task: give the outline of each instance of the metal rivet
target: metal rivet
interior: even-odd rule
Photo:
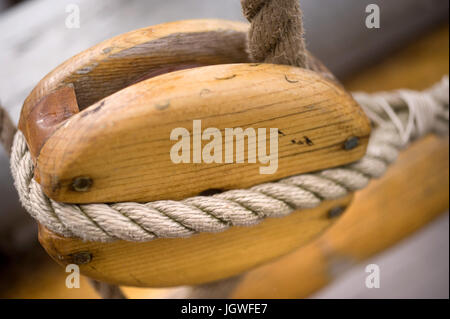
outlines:
[[[77,177],[73,180],[72,185],[73,190],[77,191],[78,192],[85,192],[89,190],[92,185],[93,182],[91,178],[83,176],[79,177]]]
[[[89,252],[77,252],[79,253],[74,253],[72,256],[73,263],[79,265],[85,264],[89,263],[92,259],[92,254]]]
[[[346,207],[341,206],[337,206],[328,211],[328,218],[334,218],[339,216],[345,211]]]
[[[351,150],[355,148],[359,145],[359,138],[357,137],[351,136],[353,137],[349,137],[344,143],[344,149],[347,150]]]

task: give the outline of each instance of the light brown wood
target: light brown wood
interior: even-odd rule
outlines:
[[[223,190],[244,188],[288,176],[322,169],[355,161],[364,155],[370,132],[369,122],[357,103],[339,86],[314,72],[294,67],[263,64],[231,64],[204,67],[169,73],[143,81],[109,96],[70,118],[47,140],[38,157],[36,170],[45,194],[58,201],[81,203],[127,201],[149,201],[167,199],[181,199],[213,189]],[[267,151],[269,151],[269,128],[278,128],[278,165],[273,174],[261,174],[261,167],[268,167],[267,163],[261,164],[259,154],[255,163],[248,163],[248,138],[244,142],[245,155],[242,163],[237,163],[235,149],[233,163],[226,163],[224,159],[226,149],[225,128],[252,128],[258,135],[258,127],[267,129]],[[202,129],[218,128],[222,137],[219,143],[222,150],[221,163],[193,163],[193,134],[200,134],[193,131],[193,120],[201,120]],[[190,163],[174,163],[170,155],[172,147],[178,142],[170,140],[171,132],[177,128],[184,128],[189,131]],[[73,183],[80,176],[92,181],[91,187],[85,192],[74,191]],[[348,137],[359,137],[359,146],[347,151],[343,146]],[[203,141],[203,147],[210,141]]]
[[[275,71],[266,79],[267,67],[256,64],[245,66],[220,67],[198,71],[187,71],[159,78],[161,74],[213,64],[248,61],[245,51],[245,34],[249,25],[220,20],[188,20],[141,29],[115,37],[81,53],[65,62],[42,79],[25,101],[18,126],[26,137],[35,164],[35,178],[43,187],[46,194],[55,200],[75,203],[129,201],[148,201],[160,199],[179,199],[209,191],[246,187],[297,173],[320,169],[329,165],[338,165],[359,159],[364,152],[369,132],[367,121],[361,111],[354,113],[355,104],[321,63],[308,53],[309,66],[330,82],[302,73],[303,82],[299,83],[297,70]],[[286,128],[287,134],[280,129],[280,137],[284,143],[280,152],[282,169],[271,175],[254,174],[262,164],[241,165],[215,164],[175,165],[170,159],[170,131],[178,125],[186,125],[190,131],[193,124],[184,118],[189,115],[194,119],[203,120],[203,124],[223,130],[227,123],[232,127],[256,124],[251,128],[270,127]],[[352,135],[361,138],[359,147],[350,151],[342,151],[343,141]],[[80,177],[91,187],[82,192],[75,185]],[[185,180],[197,180],[196,187],[185,187]],[[80,110],[79,116],[66,120]],[[127,86],[122,93],[111,94]],[[302,164],[293,166],[295,160],[300,160]],[[304,120],[313,124],[299,125]],[[296,125],[305,129],[294,131]],[[341,110],[337,105],[342,102],[344,106]],[[37,160],[43,148],[45,153]]]
[[[61,265],[79,263],[82,274],[99,280],[117,284],[147,287],[162,287],[198,284],[218,280],[239,274],[272,259],[285,254],[304,244],[319,234],[339,218],[329,218],[328,212],[333,208],[349,206],[351,195],[341,199],[326,202],[314,209],[299,211],[282,218],[269,218],[252,227],[233,227],[221,233],[202,233],[189,238],[171,239],[159,239],[144,243],[137,243],[122,241],[111,243],[97,243],[61,237],[40,226],[39,240],[50,256]],[[90,261],[83,265],[86,260]]]
[[[449,138],[439,138],[435,136],[429,136],[416,142],[401,154],[397,162],[391,166],[384,177],[371,183],[366,189],[356,193],[354,200],[343,217],[326,232],[315,240],[294,252],[248,273],[241,279],[227,296],[231,298],[298,298],[307,297],[331,281],[337,276],[357,263],[387,248],[407,236],[427,223],[447,209],[449,205]]]

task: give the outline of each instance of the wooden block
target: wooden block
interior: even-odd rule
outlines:
[[[45,193],[54,200],[75,203],[131,201],[141,202],[168,199],[181,199],[214,189],[225,190],[243,188],[297,174],[337,166],[355,161],[364,155],[370,132],[370,124],[360,107],[339,85],[311,71],[289,66],[262,64],[228,64],[189,69],[161,75],[130,86],[98,102],[70,118],[53,133],[42,148],[37,161],[36,174]],[[211,139],[200,141],[200,133],[207,128],[216,128],[220,137],[215,137],[222,153],[216,163],[208,163],[202,153],[202,147],[198,148],[198,161],[195,160],[195,140],[204,147]],[[187,163],[174,163],[171,153],[179,138],[171,141],[171,134],[178,128],[185,129],[188,140]],[[227,143],[225,130],[234,128],[250,129],[255,133],[254,140],[243,138],[243,160],[238,162],[233,136]],[[274,129],[278,155],[274,157],[274,163],[263,163],[259,151],[264,144],[269,155],[269,129]],[[359,138],[358,146],[350,150],[343,149],[344,142],[351,137]],[[91,181],[86,191],[76,191],[75,183],[80,178]],[[248,154],[251,147],[257,155],[254,162],[250,162]],[[225,160],[228,149],[232,153],[231,162]],[[263,172],[270,164],[273,170],[268,174]],[[193,130],[194,121],[201,126],[199,130]],[[259,137],[267,138],[267,142],[261,143]],[[259,133],[260,127],[267,132]]]
[[[81,273],[95,279],[116,284],[146,287],[163,287],[183,285],[193,285],[222,279],[241,273],[287,253],[304,244],[325,230],[339,218],[330,218],[329,212],[332,208],[349,206],[351,199],[351,195],[342,199],[326,202],[314,209],[298,211],[282,218],[269,218],[252,227],[233,227],[221,233],[202,233],[189,238],[169,239],[159,239],[144,243],[137,243],[122,241],[107,243],[84,242],[77,239],[60,237],[40,225],[39,238],[41,244],[55,261],[64,266],[71,263],[79,263]]]
[[[26,100],[21,116],[20,126],[26,136],[36,162],[35,177],[49,196],[55,200],[75,203],[130,201],[150,201],[160,199],[180,199],[213,189],[243,188],[295,174],[353,162],[364,155],[370,131],[369,122],[355,101],[347,94],[323,65],[309,54],[310,65],[316,72],[293,67],[262,64],[227,64],[205,67],[210,64],[241,62],[246,28],[221,21],[199,21],[157,26],[149,32],[140,30],[115,38],[82,53],[66,62],[44,78]],[[200,234],[188,239],[163,239],[145,243],[118,242],[111,244],[90,243],[60,237],[41,227],[40,240],[49,253],[61,263],[79,263],[85,273],[100,280],[140,286],[161,286],[202,283],[234,275],[286,253],[310,240],[336,220],[327,214],[332,207],[347,206],[351,197],[328,202],[315,209],[295,213],[284,219],[270,219],[253,228],[236,227],[220,234]],[[280,161],[274,174],[260,174],[261,163],[227,163],[223,166],[201,163],[177,165],[170,161],[170,134],[176,127],[186,127],[194,136],[194,120],[202,121],[203,128],[217,128],[222,134],[228,128],[275,129]],[[348,137],[357,137],[360,143],[354,149],[344,150],[343,146]],[[88,189],[81,192],[73,184],[80,177],[90,180]],[[144,267],[141,272],[132,270],[150,257],[155,270]],[[36,124],[48,116],[53,117],[52,125],[44,129]],[[215,48],[205,53],[202,43]],[[66,101],[71,101],[70,112],[66,112]],[[219,145],[226,151],[226,142],[224,138]],[[216,45],[226,53],[216,54]],[[128,269],[109,267],[123,264]],[[240,241],[244,244],[241,249],[235,247]],[[248,146],[243,157],[248,160]],[[178,267],[167,266],[178,261]],[[72,115],[69,119],[58,114]],[[184,33],[174,35],[175,29]],[[263,142],[269,150],[271,144]]]

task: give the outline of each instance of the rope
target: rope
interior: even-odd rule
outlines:
[[[241,3],[244,15],[251,23],[250,29],[248,35],[248,49],[250,57],[257,62],[290,65],[307,68],[307,63],[306,50],[303,35],[302,13],[299,5],[298,0],[241,0]]]
[[[383,175],[388,165],[396,160],[399,150],[413,140],[431,132],[448,132],[449,113],[448,76],[427,91],[420,92],[405,90],[372,94],[357,93],[353,95],[373,122],[375,127],[370,139],[366,154],[359,162],[310,174],[305,174],[289,177],[276,182],[261,184],[248,189],[232,190],[208,197],[204,196],[191,197],[181,201],[164,200],[146,203],[127,202],[110,204],[88,204],[84,205],[68,204],[53,201],[44,194],[40,186],[33,178],[33,163],[23,134],[19,131],[15,135],[11,157],[11,169],[22,204],[35,219],[49,229],[65,237],[77,237],[85,240],[106,242],[120,239],[130,241],[147,241],[157,238],[187,237],[199,232],[220,232],[232,226],[253,225],[268,217],[279,217],[287,215],[296,210],[316,207],[326,200],[335,199],[365,187],[372,178],[377,178]]]

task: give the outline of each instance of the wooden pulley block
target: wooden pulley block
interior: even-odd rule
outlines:
[[[294,175],[338,166],[356,161],[364,155],[370,133],[370,124],[360,107],[323,66],[310,55],[311,70],[288,66],[252,63],[246,53],[246,24],[217,20],[192,20],[159,25],[126,33],[106,41],[66,61],[42,79],[25,101],[18,126],[25,136],[35,164],[35,177],[48,197],[56,201],[71,203],[177,200],[206,193],[244,188]],[[319,234],[335,220],[328,215],[331,208],[348,206],[350,197],[326,202],[317,208],[294,213],[285,218],[265,220],[255,227],[234,227],[222,233],[204,233],[183,239],[159,239],[144,243],[118,241],[111,243],[84,242],[75,238],[63,238],[41,227],[39,239],[50,255],[61,264],[79,263],[83,273],[93,278],[113,283],[142,286],[168,286],[203,283],[235,275],[291,251]],[[79,253],[89,254],[89,262],[77,262]],[[345,147],[351,139],[351,147]]]

